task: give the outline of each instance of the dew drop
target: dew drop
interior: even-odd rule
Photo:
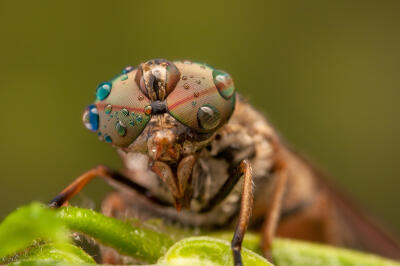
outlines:
[[[213,79],[214,83],[218,90],[221,96],[226,99],[230,99],[234,93],[235,89],[232,78],[231,79],[230,75],[222,71],[218,70],[213,70]]]
[[[122,137],[124,137],[126,135],[127,131],[126,127],[121,121],[117,121],[116,125],[115,123],[115,127],[116,129],[118,134]]]
[[[122,81],[124,81],[128,79],[128,75],[124,74],[123,74],[121,78]]]
[[[83,117],[82,119],[84,124],[87,129],[92,131],[94,132],[98,130],[99,126],[99,115],[97,107],[94,105],[89,105],[91,106],[87,107],[83,115]]]
[[[143,119],[141,115],[139,115],[136,117],[136,121],[140,123],[141,123]]]
[[[96,95],[97,99],[101,101],[105,99],[109,96],[110,92],[111,92],[112,84],[108,82],[102,82],[97,88]]]
[[[134,70],[135,68],[132,66],[127,66],[123,69],[122,74],[126,74]]]
[[[124,116],[128,116],[129,115],[129,111],[125,108],[124,107],[121,111],[121,112]]]
[[[136,125],[135,124],[135,122],[134,121],[130,121],[129,125],[130,124],[132,126]]]
[[[197,115],[199,123],[202,128],[207,130],[211,130],[217,127],[219,124],[221,120],[221,116],[218,110],[214,107],[210,105],[203,105],[203,106],[199,108]]]
[[[146,115],[150,115],[152,112],[152,107],[149,105],[145,107],[144,110],[144,111]]]
[[[104,137],[105,142],[110,143],[112,142],[112,139],[109,135],[105,134]]]
[[[104,110],[106,114],[110,114],[112,110],[112,105],[107,105]]]

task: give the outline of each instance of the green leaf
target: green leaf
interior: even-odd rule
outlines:
[[[262,254],[260,243],[261,243],[260,236],[258,233],[251,232],[247,232],[243,240],[242,246],[250,250],[259,254]],[[220,239],[226,240],[227,241],[231,241],[233,237],[234,233],[230,231],[219,231],[215,232],[211,232],[207,234],[207,236],[214,237]]]
[[[19,208],[4,219],[4,220],[0,225],[0,258],[16,253],[33,244],[34,240],[39,239],[48,240],[57,243],[64,243],[68,242],[68,233],[62,222],[57,217],[54,211],[50,210],[39,203],[32,203],[32,204]]]
[[[67,262],[73,264],[83,264],[81,263],[95,264],[94,259],[86,253],[80,248],[74,245],[65,243],[61,244],[56,244],[50,243],[52,244],[39,245],[32,248],[27,252],[20,257],[19,260],[29,261],[50,260]]]
[[[272,256],[275,263],[280,266],[357,266],[400,266],[400,263],[374,255],[341,248],[295,240],[283,239],[274,239],[272,247]]]
[[[63,261],[59,261],[50,259],[46,259],[44,260],[26,260],[15,262],[8,265],[11,266],[66,266],[77,265],[67,262]],[[84,264],[77,264],[81,266],[86,265]]]
[[[102,244],[113,247],[122,254],[131,256],[149,263],[154,263],[162,256],[173,243],[172,239],[167,235],[145,228],[134,226],[126,222],[105,216],[101,214],[91,210],[72,207],[66,207],[59,210],[58,215],[65,224],[72,230],[84,233],[94,238]]]
[[[211,265],[209,266],[233,265],[233,257],[229,242],[209,237],[192,237],[180,241],[173,245],[162,259],[160,259],[159,264],[167,266],[192,265]],[[244,265],[261,266],[268,266],[272,265],[266,259],[255,253],[243,247],[242,252],[242,257]]]

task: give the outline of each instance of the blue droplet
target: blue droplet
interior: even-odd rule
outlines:
[[[132,126],[136,125],[135,124],[135,122],[134,121],[130,121],[129,125],[130,124]]]
[[[112,84],[108,82],[102,82],[97,88],[96,95],[97,99],[101,101],[105,99],[109,96],[110,92],[111,92]]]
[[[135,68],[131,66],[128,66],[124,68],[122,72],[122,74],[126,74],[134,70]]]
[[[110,143],[112,142],[112,139],[109,135],[105,134],[104,137],[105,142]]]
[[[124,74],[123,76],[122,74],[121,80],[124,81],[128,79],[128,75]]]
[[[99,126],[99,116],[97,107],[95,105],[91,105],[87,107],[83,115],[83,122],[86,128],[94,132],[98,130]]]
[[[141,115],[139,115],[136,117],[136,121],[140,123],[141,123],[143,119]]]

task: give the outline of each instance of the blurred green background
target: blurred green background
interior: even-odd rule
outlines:
[[[340,185],[382,221],[400,233],[399,191],[400,173],[398,163],[400,143],[398,117],[400,109],[398,102],[400,94],[400,1],[181,1],[0,1],[0,94],[1,98],[0,163],[0,218],[18,206],[36,199],[47,201],[82,172],[100,163],[120,168],[120,162],[112,147],[101,142],[82,126],[81,117],[83,109],[93,101],[96,84],[111,78],[129,64],[135,65],[150,58],[187,59],[206,62],[231,73],[240,92],[265,113],[290,144],[310,157]],[[109,188],[101,181],[96,181],[83,191],[88,198],[101,199]]]

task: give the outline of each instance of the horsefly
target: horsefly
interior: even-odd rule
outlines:
[[[102,206],[104,213],[117,217],[129,216],[144,219],[161,217],[165,220],[188,226],[204,228],[235,228],[231,246],[235,265],[241,265],[241,246],[247,227],[260,232],[262,240],[261,247],[268,258],[272,239],[276,235],[368,250],[400,260],[400,248],[392,238],[381,230],[326,182],[320,173],[308,162],[285,145],[268,121],[236,92],[233,81],[229,74],[205,64],[188,61],[169,61],[162,59],[155,59],[141,64],[138,68],[128,66],[115,78],[98,86],[96,93],[97,100],[85,110],[83,117],[84,125],[102,140],[113,145],[124,162],[124,169],[118,172],[103,166],[98,166],[83,174],[51,201],[52,206],[62,206],[91,180],[96,177],[103,177],[120,188],[105,199]]]

